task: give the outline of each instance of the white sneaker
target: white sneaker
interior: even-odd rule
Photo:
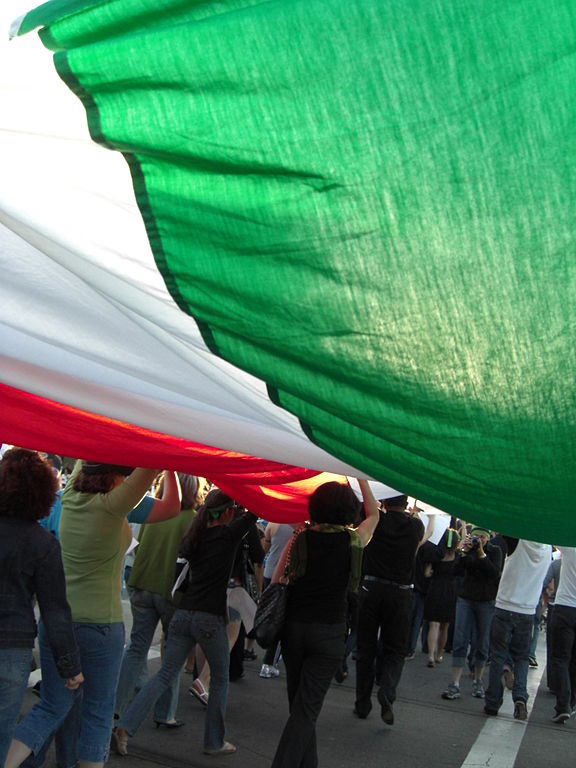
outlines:
[[[259,673],[259,677],[267,679],[279,677],[280,673],[279,669],[272,665],[263,664]]]

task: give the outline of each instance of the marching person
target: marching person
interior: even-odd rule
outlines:
[[[180,673],[191,649],[198,643],[203,651],[210,668],[211,676],[210,694],[207,700],[203,752],[215,756],[231,755],[237,748],[225,739],[225,714],[229,684],[229,644],[226,626],[228,621],[227,604],[227,587],[238,546],[251,527],[256,525],[257,517],[249,512],[236,516],[237,506],[234,500],[220,489],[215,488],[208,493],[180,545],[180,558],[188,562],[189,576],[182,586],[182,598],[170,624],[161,669],[139,693],[122,716],[114,733],[114,739],[118,754],[127,755],[128,738],[135,734],[154,704]]]
[[[399,495],[383,501],[374,535],[364,554],[363,575],[359,596],[358,641],[355,714],[360,719],[367,718],[372,708],[371,697],[375,676],[375,661],[378,649],[378,637],[380,632],[382,646],[381,667],[381,683],[378,693],[378,700],[381,706],[381,717],[386,724],[392,725],[394,721],[393,705],[408,649],[411,622],[412,600],[412,581],[415,556],[420,545],[425,542],[432,530],[433,521],[430,517],[427,531],[417,514],[418,510],[416,505],[411,513],[406,511],[408,500],[407,495]]]
[[[502,673],[508,657],[512,658],[514,681],[512,691],[515,719],[524,721],[527,717],[527,680],[530,646],[536,608],[541,595],[543,579],[551,561],[552,549],[549,544],[543,544],[507,537],[508,550],[496,598],[490,634],[490,655],[489,684],[486,690],[484,712],[488,715],[496,716],[503,701]]]
[[[0,649],[0,767],[4,763],[23,700],[29,674],[37,628],[34,613],[34,598],[36,596],[47,640],[58,676],[58,685],[64,690],[74,690],[83,682],[78,648],[74,637],[70,607],[67,601],[60,547],[56,538],[36,522],[50,513],[59,486],[50,464],[35,451],[13,448],[4,453],[0,465]]]
[[[41,699],[17,725],[4,768],[17,768],[33,752],[35,764],[40,764],[55,732],[58,764],[63,768],[70,768],[79,762],[81,768],[100,768],[108,757],[116,688],[124,644],[124,629],[121,596],[121,581],[124,556],[132,538],[128,520],[129,514],[134,522],[159,522],[177,514],[180,509],[180,488],[174,472],[166,473],[163,497],[158,499],[146,495],[158,470],[78,461],[62,495],[62,509],[59,529],[67,591],[84,678],[81,697],[62,686],[46,634],[41,625],[39,635],[42,674]]]
[[[454,575],[464,575],[456,605],[454,636],[452,656],[452,680],[442,694],[442,698],[449,700],[460,698],[460,681],[473,630],[475,630],[475,653],[473,661],[474,673],[472,688],[472,696],[483,699],[485,694],[482,679],[489,652],[490,632],[495,601],[501,572],[502,556],[500,548],[490,544],[490,532],[485,528],[477,526],[471,529],[471,533],[463,538],[461,545],[461,555],[454,568]]]
[[[315,726],[327,691],[345,651],[347,595],[349,589],[355,590],[359,582],[363,547],[369,542],[378,521],[378,505],[366,480],[360,480],[359,484],[364,499],[365,519],[355,531],[348,526],[356,519],[360,503],[349,485],[335,482],[325,483],[317,488],[310,497],[308,506],[310,526],[301,532],[289,544],[289,580],[285,627],[281,637],[282,653],[286,669],[290,713],[272,763],[272,768],[307,768],[318,764]]]

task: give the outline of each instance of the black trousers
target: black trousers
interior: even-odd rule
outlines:
[[[296,622],[287,622],[281,642],[283,659],[287,676],[287,689],[290,711],[290,715],[284,729],[271,768],[316,768],[318,763],[315,726],[332,679],[344,652],[346,624],[307,624]]]
[[[555,604],[552,619],[553,634],[552,641],[552,663],[553,679],[557,701],[556,706],[556,713],[569,713],[576,704],[576,607],[572,607]]]
[[[361,715],[367,715],[371,708],[371,697],[375,675],[375,661],[378,650],[378,638],[380,633],[381,651],[381,664],[380,685],[381,689],[390,703],[394,703],[408,648],[411,623],[412,590],[373,581],[363,581],[359,591],[358,648],[356,671],[356,711]]]

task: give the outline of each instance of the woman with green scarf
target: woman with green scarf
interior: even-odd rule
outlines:
[[[290,713],[272,764],[272,768],[294,768],[317,765],[315,725],[331,681],[344,653],[346,629],[347,593],[358,588],[361,572],[362,549],[370,540],[379,518],[379,507],[366,480],[359,480],[364,501],[365,519],[356,530],[349,527],[357,517],[360,503],[349,485],[331,482],[319,486],[309,498],[309,512],[310,526],[297,535],[290,547],[288,596],[285,628],[281,639],[282,653],[287,675],[287,685]]]

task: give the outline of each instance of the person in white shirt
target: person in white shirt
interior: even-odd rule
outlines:
[[[484,714],[496,716],[503,701],[502,671],[507,659],[511,656],[514,666],[514,682],[512,692],[514,704],[514,719],[525,720],[527,716],[527,677],[529,665],[529,651],[534,622],[534,616],[541,593],[543,580],[552,558],[552,549],[551,545],[505,537],[508,545],[508,555],[505,561],[496,599],[490,637],[490,654],[491,658],[488,688],[485,693]]]
[[[555,712],[552,721],[563,725],[575,712],[576,702],[576,547],[559,547],[562,554],[562,565],[559,582],[556,594],[552,619],[552,656],[551,661],[556,692],[556,703]]]

